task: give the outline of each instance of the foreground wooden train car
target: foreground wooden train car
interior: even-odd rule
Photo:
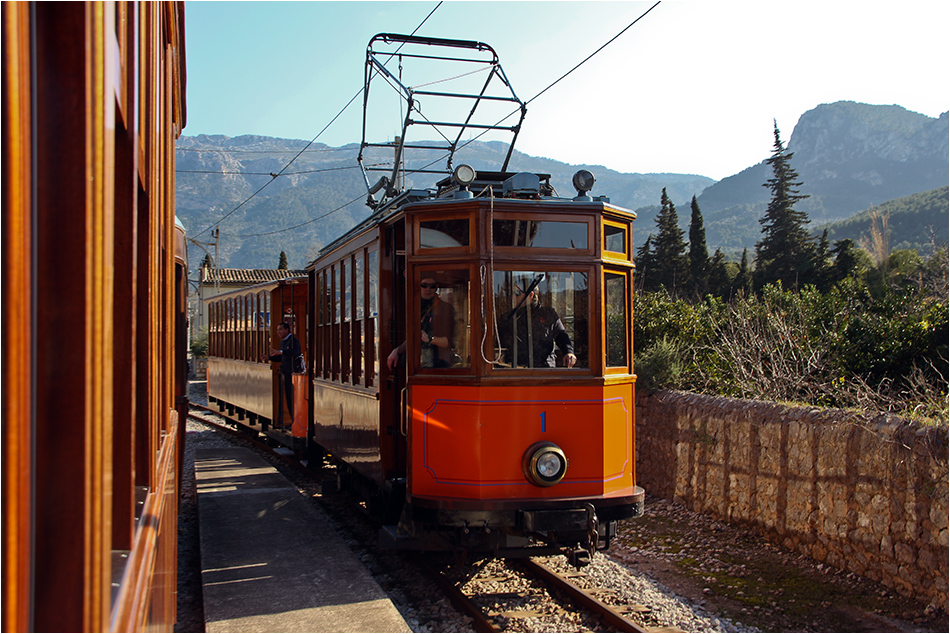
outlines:
[[[174,217],[174,143],[184,124],[184,3],[4,3],[3,9],[3,481],[3,631],[171,631],[176,618],[177,500],[187,387],[185,371],[187,271],[183,230]]]

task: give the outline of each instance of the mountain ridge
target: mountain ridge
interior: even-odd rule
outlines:
[[[286,251],[292,269],[304,266],[324,245],[367,217],[366,186],[357,164],[358,142],[336,147],[294,139],[282,139],[249,134],[235,137],[202,134],[178,139],[176,205],[190,237],[211,245],[209,227],[223,218],[218,256],[223,267],[274,268],[280,251]],[[879,106],[842,101],[817,106],[802,115],[787,144],[807,198],[799,203],[815,226],[843,220],[874,205],[948,185],[947,112],[934,119],[896,106]],[[589,169],[597,180],[592,195],[607,195],[613,203],[636,210],[639,215],[632,234],[637,247],[655,230],[654,217],[663,187],[678,208],[681,225],[689,224],[688,202],[696,194],[704,219],[710,253],[718,247],[734,257],[760,239],[759,222],[769,195],[763,185],[770,176],[765,160],[719,181],[700,175],[667,173],[623,173],[601,165],[571,164],[549,158],[530,156],[515,149],[508,170],[548,173],[561,196],[572,196],[571,176],[579,169]],[[467,162],[477,170],[498,170],[508,149],[507,143],[474,141],[457,153],[453,164]],[[391,162],[389,149],[370,148],[363,154],[366,165]],[[437,178],[432,173],[408,177],[407,186],[429,188]],[[409,169],[429,163],[432,156],[418,157],[407,155]]]

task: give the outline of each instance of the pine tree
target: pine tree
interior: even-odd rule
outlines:
[[[702,298],[709,290],[709,259],[704,225],[702,215],[694,194],[691,203],[691,220],[689,230],[689,253],[690,273],[695,295]]]
[[[810,282],[810,273],[814,265],[815,255],[814,245],[805,228],[808,221],[807,213],[794,209],[795,203],[809,196],[799,194],[798,174],[791,166],[790,161],[793,153],[785,151],[776,122],[774,122],[774,143],[772,156],[766,161],[772,168],[773,176],[763,185],[771,190],[772,196],[765,214],[761,219],[763,237],[756,245],[755,267],[758,287],[780,280],[787,289]]]
[[[277,269],[280,270],[288,270],[288,265],[286,253],[282,250],[280,253],[278,266]]]
[[[683,238],[685,232],[679,228],[677,213],[674,205],[667,195],[664,187],[661,196],[661,209],[656,218],[658,233],[654,240],[653,267],[655,283],[659,286],[665,287],[673,297],[677,296],[681,290],[688,288],[689,279],[689,263],[686,253],[686,244]]]

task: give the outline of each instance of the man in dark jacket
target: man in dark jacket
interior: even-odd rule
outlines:
[[[281,372],[284,385],[284,394],[291,420],[285,427],[289,428],[293,425],[294,413],[294,395],[293,384],[294,360],[302,354],[301,345],[297,337],[292,334],[290,326],[283,321],[277,325],[277,333],[281,340],[280,349],[273,349],[269,361],[281,361]],[[281,405],[280,410],[279,421],[283,424],[283,408]]]
[[[502,319],[499,328],[500,338],[506,348],[504,361],[513,367],[556,368],[555,344],[563,355],[563,367],[572,368],[577,361],[571,340],[555,309],[540,305],[537,292],[532,289],[526,292],[521,285],[515,284],[513,303],[515,308]]]

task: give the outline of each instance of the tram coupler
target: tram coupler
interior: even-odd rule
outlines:
[[[587,533],[586,550],[589,555],[588,562],[593,558],[598,545],[599,537],[599,533],[598,520],[594,506],[590,503],[586,504],[587,516]]]
[[[570,549],[565,553],[569,564],[579,569],[590,564],[591,560],[591,555],[587,549],[579,546]]]

